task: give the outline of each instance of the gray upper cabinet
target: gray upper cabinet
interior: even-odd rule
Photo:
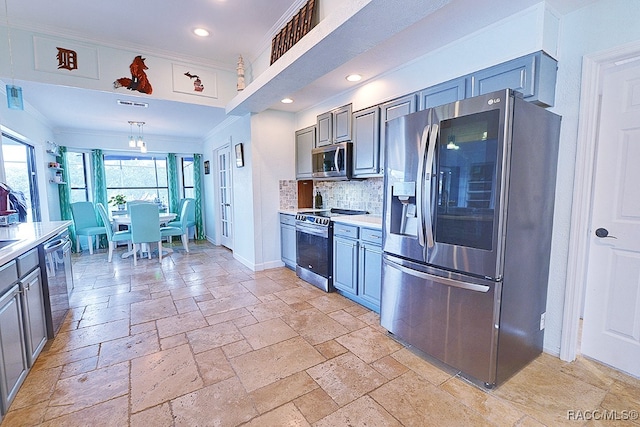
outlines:
[[[384,166],[385,143],[386,137],[385,138],[386,122],[401,116],[416,112],[417,110],[416,94],[410,94],[382,104],[380,107],[380,158],[379,162],[382,170]]]
[[[348,141],[351,141],[352,137],[352,104],[348,104],[333,111],[333,142],[336,143]]]
[[[351,141],[352,131],[351,117],[352,115],[352,105],[349,104],[317,116],[317,126],[318,136],[317,145],[318,147],[346,141]]]
[[[503,89],[510,88],[522,93],[525,100],[532,102],[545,107],[554,105],[557,68],[557,62],[552,58],[543,52],[539,51],[474,73],[467,77],[467,96],[472,97]]]
[[[332,112],[327,112],[317,116],[317,135],[318,133],[317,147],[333,144],[333,116]]]
[[[380,110],[378,106],[367,108],[353,113],[353,176],[362,178],[364,177],[377,176],[381,173],[380,162],[380,128],[379,124],[380,116]]]
[[[418,96],[419,100],[418,110],[422,110],[460,100],[465,99],[466,95],[466,77],[461,77],[430,87],[419,92]]]
[[[307,179],[312,177],[312,149],[316,147],[316,126],[310,126],[295,132],[295,144],[296,166],[296,179]]]

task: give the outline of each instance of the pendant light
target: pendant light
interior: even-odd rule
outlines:
[[[147,153],[147,148],[146,144],[144,140],[143,129],[145,122],[132,121],[128,121],[130,128],[130,134],[128,144],[130,148],[139,148],[141,153]],[[138,135],[134,137],[133,129],[133,125],[136,125],[138,128]]]
[[[133,135],[133,126],[134,122],[132,121],[128,121],[128,122],[130,125],[129,148],[135,148],[136,146],[136,141]]]

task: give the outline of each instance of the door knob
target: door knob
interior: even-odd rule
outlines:
[[[600,238],[617,238],[614,236],[610,236],[607,229],[603,228],[599,228],[595,230],[595,232],[596,236]]]

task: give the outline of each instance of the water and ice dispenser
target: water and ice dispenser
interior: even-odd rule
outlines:
[[[418,232],[417,212],[416,201],[416,182],[393,182],[392,189],[390,220],[391,224],[391,233],[409,236],[417,236]]]

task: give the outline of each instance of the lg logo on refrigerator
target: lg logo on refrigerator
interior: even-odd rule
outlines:
[[[501,102],[501,99],[499,98],[493,98],[495,99],[490,99],[487,101],[488,105],[493,105],[494,103],[496,104]]]

